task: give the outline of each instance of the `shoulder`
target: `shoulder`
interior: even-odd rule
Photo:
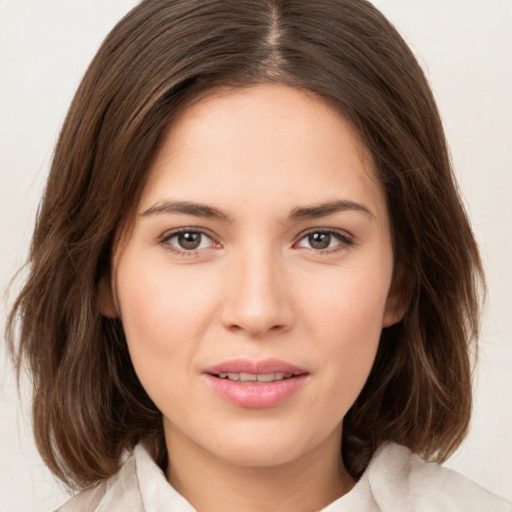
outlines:
[[[81,492],[72,498],[62,506],[54,512],[143,512],[144,510],[136,473],[135,460],[133,454],[128,457],[119,471],[112,477],[93,488]]]
[[[366,474],[374,498],[382,511],[447,512],[512,512],[512,504],[488,491],[457,472],[434,463],[429,463],[410,452],[407,448],[391,443],[386,443],[377,451],[368,468]]]

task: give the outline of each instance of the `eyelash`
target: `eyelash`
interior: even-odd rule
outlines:
[[[186,250],[173,246],[170,242],[171,239],[181,234],[188,233],[196,234],[200,234],[210,239],[215,243],[217,243],[210,233],[205,230],[201,228],[193,227],[187,227],[183,228],[179,228],[166,233],[160,238],[159,243],[161,245],[167,250],[184,257],[192,257],[197,256],[199,250]]]
[[[343,232],[337,230],[326,228],[315,228],[301,234],[294,246],[312,234],[326,234],[335,237],[339,243],[334,247],[323,249],[315,249],[311,247],[304,247],[302,248],[317,255],[328,255],[346,249],[354,244],[353,238],[349,235]],[[173,238],[183,233],[200,234],[210,239],[214,244],[218,243],[210,233],[202,228],[192,227],[185,227],[176,229],[166,233],[157,242],[168,250],[180,256],[187,257],[194,257],[198,255],[199,250],[184,250],[172,245],[170,242]]]
[[[337,239],[339,243],[336,246],[324,249],[317,249],[305,247],[303,248],[314,253],[316,255],[327,256],[340,251],[347,250],[350,246],[354,245],[354,238],[347,234],[347,233],[332,229],[326,228],[315,228],[317,229],[312,229],[300,235],[299,242],[313,234],[325,234],[330,235]]]

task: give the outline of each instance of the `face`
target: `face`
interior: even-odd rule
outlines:
[[[297,460],[311,452],[340,451],[342,419],[362,389],[375,357],[381,330],[399,319],[390,290],[394,266],[389,223],[384,194],[376,181],[371,164],[351,127],[336,110],[311,93],[280,85],[263,85],[213,93],[187,108],[169,129],[142,194],[133,228],[120,243],[114,256],[113,278],[115,299],[105,308],[122,319],[132,362],[143,386],[163,415],[167,446],[189,443],[210,457],[248,466],[270,466]]]

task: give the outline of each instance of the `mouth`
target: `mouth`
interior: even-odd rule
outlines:
[[[275,373],[257,374],[241,372],[242,373],[233,373],[225,373],[213,374],[213,376],[222,379],[227,379],[231,381],[243,383],[266,383],[280,381],[291,378],[294,376],[292,373]]]
[[[273,359],[268,359],[263,361],[243,360],[236,360],[225,362],[207,369],[204,373],[211,388],[218,396],[230,403],[240,407],[258,409],[272,407],[283,403],[299,391],[308,380],[309,372],[303,369],[285,362]]]
[[[263,378],[271,378],[271,380],[278,380],[308,373],[306,369],[300,367],[282,360],[271,358],[262,360],[240,359],[229,360],[205,369],[205,373],[225,378],[233,376],[241,376],[244,381],[246,377],[249,380],[256,381],[258,376],[263,376]]]

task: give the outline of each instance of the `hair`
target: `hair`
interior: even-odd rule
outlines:
[[[126,15],[107,37],[89,67],[71,105],[56,146],[31,245],[28,278],[12,308],[7,325],[7,340],[18,372],[26,364],[33,380],[33,416],[36,444],[49,469],[70,487],[86,488],[113,475],[119,469],[123,452],[144,441],[159,464],[167,464],[161,414],[140,385],[130,360],[121,322],[103,315],[98,304],[100,282],[108,276],[116,237],[132,216],[166,128],[190,102],[217,87],[246,87],[259,84],[278,83],[311,91],[337,107],[354,127],[373,160],[376,175],[385,193],[392,227],[396,280],[409,304],[402,322],[383,330],[375,363],[362,392],[344,419],[342,448],[345,465],[354,478],[361,474],[376,449],[385,441],[395,441],[430,460],[443,461],[456,449],[467,433],[471,409],[471,352],[478,333],[479,285],[483,279],[477,247],[455,181],[440,118],[426,78],[408,46],[384,16],[365,0],[144,0]]]

